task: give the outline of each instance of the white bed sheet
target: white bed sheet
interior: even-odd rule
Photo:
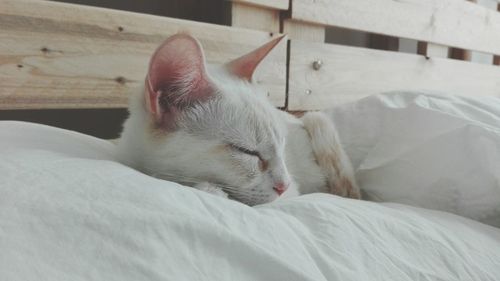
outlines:
[[[40,280],[191,280],[401,280],[500,280],[500,230],[454,215],[393,204],[386,205],[340,198],[325,194],[315,194],[279,201],[253,208],[176,184],[148,177],[113,161],[113,146],[107,142],[83,135],[44,126],[15,122],[0,122],[0,280],[19,281]]]
[[[337,126],[342,141],[355,166],[357,178],[363,190],[366,199],[382,202],[394,202],[450,212],[495,226],[500,228],[500,97],[464,97],[424,92],[394,92],[367,97],[357,102],[340,106],[328,112]]]

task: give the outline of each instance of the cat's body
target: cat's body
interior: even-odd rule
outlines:
[[[131,114],[125,125],[118,147],[121,159],[125,164],[156,177],[177,182],[215,194],[226,196],[250,205],[255,205],[275,200],[283,193],[288,196],[316,192],[330,192],[359,199],[359,191],[355,183],[351,165],[341,147],[333,125],[325,116],[319,113],[308,113],[301,120],[276,109],[267,101],[263,91],[249,81],[258,64],[279,41],[275,40],[248,54],[225,65],[207,66],[204,60],[202,48],[195,39],[187,35],[175,35],[159,47],[152,59],[145,87],[132,95],[129,110]]]

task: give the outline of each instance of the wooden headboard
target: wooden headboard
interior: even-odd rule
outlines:
[[[267,90],[274,105],[293,111],[317,110],[356,100],[368,95],[395,90],[429,90],[462,95],[487,95],[500,96],[500,70],[498,57],[487,65],[469,61],[471,50],[500,56],[500,12],[466,0],[290,0],[241,0],[227,1],[229,26],[211,24],[108,9],[38,0],[0,0],[0,109],[125,108],[129,90],[140,85],[144,77],[148,60],[155,47],[167,37],[181,31],[191,33],[203,43],[209,62],[223,62],[247,52],[281,33],[288,33],[288,42],[284,41],[259,68],[258,82]],[[331,28],[379,36],[394,44],[381,51],[367,46],[358,47],[330,43],[325,36]],[[400,52],[397,42],[411,38],[419,50],[412,54]]]
[[[288,33],[291,39],[290,50],[288,108],[292,110],[307,110],[320,109],[342,103],[349,102],[374,93],[397,90],[428,90],[463,95],[489,95],[500,96],[500,69],[492,59],[489,65],[468,62],[467,51],[478,51],[500,56],[500,14],[497,10],[489,9],[472,2],[463,0],[407,0],[403,1],[383,0],[293,0],[289,18],[284,21],[284,31]],[[393,41],[402,38],[412,39],[419,42],[418,53],[412,54],[398,52],[397,46],[390,51],[385,51],[330,44],[324,44],[325,32],[329,26],[390,36]],[[450,46],[466,50],[461,60],[451,59]],[[311,67],[314,61],[321,61],[322,65],[318,71]]]
[[[225,62],[237,57],[263,44],[279,34],[269,32],[231,27],[108,9],[45,1],[13,0],[0,0],[0,61],[1,65],[0,82],[0,109],[95,108],[116,108],[127,106],[127,90],[139,86],[144,79],[149,58],[157,46],[168,37],[179,32],[188,32],[200,40],[204,47],[209,62]],[[268,90],[270,99],[277,106],[285,106],[286,64],[286,41],[270,53],[269,59],[260,67],[260,77],[258,81]]]

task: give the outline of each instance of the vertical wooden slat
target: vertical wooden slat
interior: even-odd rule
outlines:
[[[294,39],[303,41],[318,42],[325,42],[325,32],[326,30],[324,26],[311,24],[295,21],[289,19],[283,20],[283,33],[288,34],[289,38],[293,40]]]
[[[235,27],[239,27],[266,31],[276,33],[278,33],[280,28],[280,12],[279,10],[256,6],[249,5],[241,3],[233,2],[231,4],[231,25]]]
[[[418,42],[418,48],[417,53],[421,55],[423,55],[429,58],[436,57],[443,58],[447,58],[449,53],[449,49],[448,47],[443,45],[435,44],[424,42]]]
[[[500,65],[500,56],[494,56],[493,63],[495,65]],[[497,5],[497,9],[500,13],[500,3],[498,4]]]
[[[467,61],[471,61],[472,56],[472,52],[469,50],[467,50],[459,48],[451,48],[450,51],[450,58],[462,60]],[[466,1],[474,3],[477,3],[477,0],[464,0]]]
[[[462,59],[466,61],[471,61],[472,57],[472,51],[468,50],[463,50],[463,57]],[[476,3],[477,5],[477,0],[465,0],[473,3]]]

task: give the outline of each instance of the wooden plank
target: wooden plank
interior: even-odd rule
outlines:
[[[268,8],[271,8],[281,10],[288,10],[289,6],[289,0],[232,0],[230,1],[237,2],[252,5]]]
[[[446,58],[448,57],[449,49],[447,46],[445,46],[437,44],[433,44],[427,43],[427,47],[426,54],[427,57],[433,57]]]
[[[446,58],[448,57],[449,49],[447,46],[445,46],[437,44],[428,43],[424,42],[418,42],[418,54],[426,56],[428,58]]]
[[[231,12],[231,26],[236,27],[247,28],[272,32],[278,33],[280,28],[280,14],[279,10],[270,9],[238,3],[232,3]]]
[[[407,90],[428,90],[460,95],[481,95],[500,96],[500,70],[497,66],[485,65],[441,58],[427,58],[417,55],[328,44],[309,43],[291,40],[290,47],[288,109],[292,111],[313,110],[328,108],[340,104],[354,101],[366,96],[388,91]],[[323,63],[319,70],[314,70],[312,63],[319,58]]]
[[[329,25],[358,30],[434,43],[495,54],[500,54],[500,13],[470,2],[459,0],[407,0],[403,1],[385,0],[378,0],[375,6],[372,0],[292,0],[292,10],[291,15],[292,19],[318,24]]]
[[[187,32],[198,38],[202,42],[209,62],[218,63],[227,61],[250,51],[271,39],[269,32],[248,30],[114,10],[45,1],[11,0],[0,0],[0,104],[0,109],[87,108],[125,107],[127,103],[126,93],[141,85],[145,76],[149,58],[157,46],[167,37],[179,32]],[[277,106],[283,106],[285,102],[286,70],[286,40],[282,40],[258,69],[257,80],[269,92],[272,102]]]
[[[449,57],[453,59],[457,59],[467,61],[471,61],[472,55],[471,51],[469,50],[464,49],[460,48],[449,48]],[[466,1],[477,4],[477,0],[464,0]]]
[[[325,35],[326,31],[324,26],[319,25],[315,25],[302,22],[299,22],[288,19],[283,21],[283,33],[287,34],[290,39],[314,42],[325,42]]]
[[[494,56],[493,60],[493,64],[496,65],[500,65],[500,56]],[[498,0],[499,4],[497,6],[497,11],[500,11],[500,0]]]

